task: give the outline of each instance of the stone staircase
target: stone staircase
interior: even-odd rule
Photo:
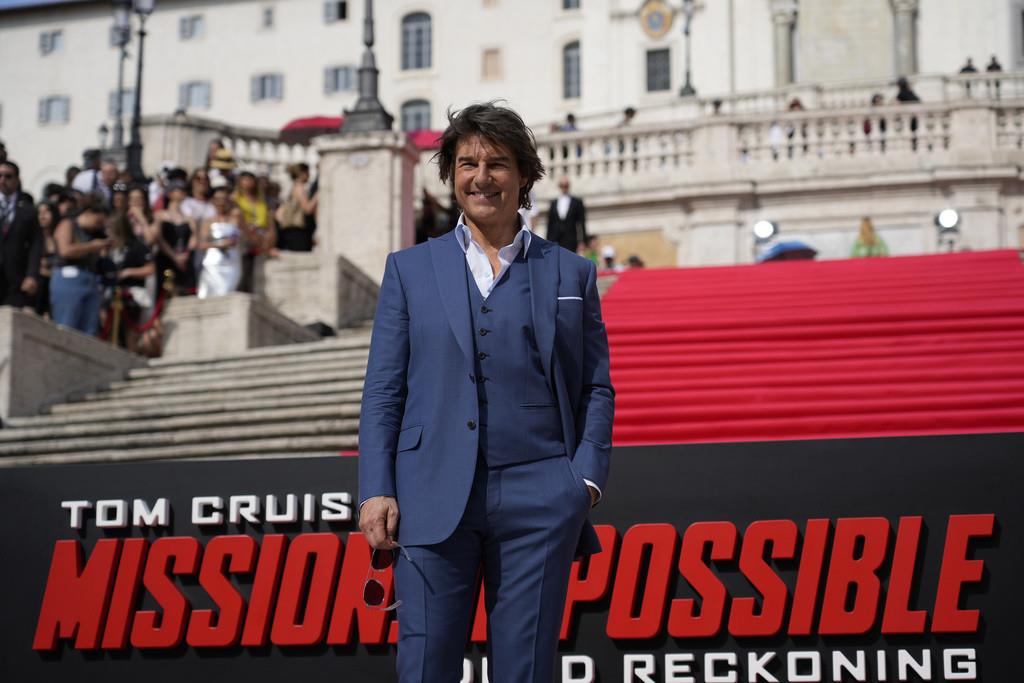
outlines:
[[[332,454],[356,448],[360,399],[370,339],[370,327],[343,331],[338,337],[315,342],[255,349],[241,354],[201,360],[175,361],[154,360],[98,392],[85,394],[68,403],[53,405],[46,415],[8,419],[0,433],[0,466],[60,463],[220,457],[302,456]]]

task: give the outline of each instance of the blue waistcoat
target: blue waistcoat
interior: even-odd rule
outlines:
[[[521,252],[484,300],[467,264],[466,268],[474,344],[474,374],[469,380],[476,383],[479,408],[479,450],[488,466],[498,466],[543,459],[566,454],[560,415],[550,384],[545,376],[534,332],[531,304],[530,276],[526,255]],[[530,434],[529,447],[523,435]]]

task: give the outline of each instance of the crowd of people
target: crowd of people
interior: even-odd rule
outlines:
[[[278,257],[281,251],[311,251],[315,243],[317,187],[308,164],[298,163],[288,169],[293,185],[283,197],[280,186],[267,176],[239,169],[231,152],[215,139],[203,165],[190,171],[166,161],[152,182],[133,182],[130,174],[96,150],[85,151],[82,165],[68,168],[63,182],[48,183],[37,201],[22,185],[18,165],[0,149],[0,304],[25,309],[86,334],[98,336],[145,355],[160,355],[162,332],[159,317],[168,296],[218,297],[233,291],[253,291],[253,274],[260,259]]]

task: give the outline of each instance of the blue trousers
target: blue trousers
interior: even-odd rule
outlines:
[[[101,288],[98,274],[80,269],[75,277],[67,278],[62,275],[60,268],[55,268],[50,283],[50,302],[51,316],[54,322],[80,331],[89,335],[95,336],[98,330],[101,301]]]
[[[581,476],[565,456],[532,462],[495,468],[478,464],[473,486],[463,518],[451,537],[436,545],[407,547],[411,562],[400,556],[394,568],[396,596],[399,600],[398,678],[401,683],[457,683],[461,678],[479,572],[482,565],[488,621],[488,677],[492,683],[551,683],[554,674],[559,634],[571,565],[591,498]]]

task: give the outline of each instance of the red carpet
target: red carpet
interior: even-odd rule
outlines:
[[[611,346],[612,377],[617,393],[614,438],[615,445],[1024,431],[1024,267],[1016,250],[930,256],[829,261],[794,261],[730,267],[635,270],[624,273],[602,300]]]

